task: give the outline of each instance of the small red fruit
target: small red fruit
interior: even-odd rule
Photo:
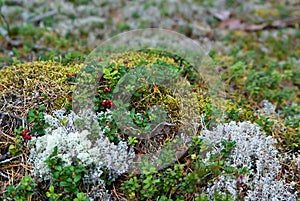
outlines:
[[[103,106],[107,105],[106,104],[106,102],[104,101],[100,104]]]
[[[24,137],[24,139],[29,140],[31,140],[31,136],[28,135]]]
[[[109,88],[107,88],[107,92],[110,93],[111,91],[111,89]]]
[[[74,99],[71,97],[67,99],[69,100],[67,101],[72,101]]]
[[[104,88],[103,91],[104,92],[106,93],[107,92],[107,88]]]
[[[22,131],[21,134],[23,137],[27,135],[29,131],[30,130],[26,129]]]
[[[112,104],[112,101],[111,100],[107,100],[105,101],[106,105],[107,108],[111,108]]]
[[[71,76],[69,73],[65,75],[68,77]]]

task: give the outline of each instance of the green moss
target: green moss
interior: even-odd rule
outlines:
[[[99,82],[98,92],[94,100],[96,104],[94,108],[98,112],[107,110],[107,106],[103,106],[103,102],[111,99],[113,94],[108,94],[102,91],[106,88],[110,88],[112,90],[123,91],[122,87],[126,86],[125,90],[130,96],[128,103],[123,102],[119,103],[118,100],[113,100],[114,104],[122,114],[123,110],[129,111],[131,120],[134,124],[147,132],[152,132],[152,125],[157,125],[163,121],[172,124],[172,126],[166,126],[168,131],[162,135],[162,139],[151,145],[151,148],[165,141],[174,138],[179,129],[191,129],[191,122],[199,118],[199,114],[206,113],[205,122],[207,124],[213,116],[211,100],[208,94],[208,86],[203,82],[197,82],[198,78],[195,69],[189,62],[175,54],[155,49],[144,49],[139,51],[110,55],[110,62],[103,70],[103,75]],[[110,140],[115,142],[119,135],[126,140],[127,130],[129,129],[116,130],[115,125],[111,124],[110,130],[117,133],[106,133]],[[153,83],[144,80],[139,83],[135,78],[142,78],[138,75],[144,75],[144,68],[149,73],[155,75]],[[122,86],[119,86],[119,81],[126,73],[128,70],[128,76],[134,76],[125,82],[122,78]],[[172,82],[171,86],[162,84],[168,79]],[[160,111],[155,110],[158,107],[163,108],[165,112]],[[156,66],[160,67],[156,70],[152,71]],[[153,138],[151,142],[157,140]],[[92,64],[91,68],[95,68]]]
[[[151,52],[145,51],[141,51],[139,52],[130,52],[119,54],[115,54],[111,56],[112,63],[113,63],[117,66],[124,66],[124,65],[129,68],[133,68],[139,65],[143,64],[147,67],[149,67],[154,64],[156,63],[157,59],[161,60],[167,63],[167,64],[176,65],[177,65],[173,58],[171,58],[166,55],[161,55],[155,54]]]
[[[246,121],[255,122],[257,119],[257,117],[253,108],[250,104],[245,103],[245,104],[240,105],[234,101],[232,100],[228,100],[230,101],[227,101],[225,113],[226,115],[226,120],[227,122],[232,121],[242,122]]]
[[[36,105],[45,104],[47,112],[55,109],[60,109],[64,105],[66,98],[70,96],[72,83],[67,82],[66,74],[69,73],[71,74],[78,73],[82,65],[74,64],[63,65],[57,62],[47,62],[41,61],[39,62],[33,62],[11,66],[2,70],[0,76],[0,95],[6,99],[0,102],[1,106],[7,105],[4,107],[8,112],[12,112],[17,114],[21,114]]]

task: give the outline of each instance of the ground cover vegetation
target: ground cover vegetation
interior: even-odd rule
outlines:
[[[237,1],[224,1],[225,11],[230,11],[230,16],[224,15],[213,1],[193,2],[189,10],[205,10],[209,13],[203,22],[203,27],[209,25],[210,29],[202,36],[192,20],[199,18],[185,11],[186,1],[180,8],[176,5],[167,7],[157,5],[169,5],[167,1],[158,1],[142,4],[146,11],[142,14],[134,3],[122,3],[119,8],[108,9],[112,6],[108,1],[100,3],[106,16],[104,21],[91,23],[88,30],[80,27],[73,32],[68,30],[63,37],[56,30],[55,18],[50,15],[37,20],[20,23],[15,17],[22,13],[17,5],[10,5],[8,1],[0,1],[0,36],[1,40],[0,103],[1,112],[0,159],[0,197],[7,200],[197,200],[299,200],[300,182],[300,160],[299,156],[300,142],[300,87],[299,49],[300,37],[299,22],[289,24],[284,20],[297,19],[297,3],[290,2],[286,5],[271,1],[267,5],[252,1],[253,9],[248,11],[247,6]],[[141,17],[152,13],[160,13],[151,17],[165,20],[175,13],[181,23],[169,27],[199,41],[199,34],[206,39],[214,42],[209,54],[215,64],[225,88],[225,100],[223,121],[212,122],[212,103],[207,93],[208,88],[204,81],[195,79],[193,65],[179,55],[159,50],[148,49],[111,56],[112,62],[99,78],[94,100],[94,113],[90,129],[84,129],[87,125],[83,117],[72,112],[73,92],[81,69],[85,68],[85,55],[94,48],[88,42],[92,37],[89,32],[105,29],[110,25],[112,28],[108,35],[99,32],[102,38],[133,28],[151,27],[151,18]],[[178,160],[159,170],[150,166],[128,173],[129,166],[137,156],[153,152],[171,142],[178,133],[179,121],[181,117],[179,99],[172,91],[154,84],[139,89],[130,99],[129,114],[134,124],[142,128],[148,128],[152,119],[151,106],[158,103],[165,106],[169,120],[162,133],[148,140],[139,139],[129,135],[118,127],[112,116],[112,110],[115,104],[112,100],[118,81],[128,72],[138,66],[150,66],[154,63],[177,71],[191,83],[192,93],[196,94],[200,113],[200,126],[194,138],[190,142],[190,146]],[[86,6],[90,13],[80,13],[84,16],[93,16],[93,2],[81,0],[63,2],[76,8]],[[76,19],[76,13],[66,13],[62,7],[58,16]],[[128,18],[124,21],[116,20],[117,12]],[[133,10],[131,17],[125,14],[130,6]],[[271,23],[277,20],[282,23],[281,27]],[[15,8],[8,12],[2,10],[11,7]],[[233,24],[235,18],[243,21]],[[272,25],[257,26],[264,23]],[[248,13],[243,18],[243,12]],[[139,23],[132,23],[135,19]]]

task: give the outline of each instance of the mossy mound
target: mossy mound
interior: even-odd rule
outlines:
[[[39,62],[33,62],[15,65],[1,70],[0,77],[0,92],[1,98],[0,103],[0,107],[2,111],[8,112],[18,116],[24,116],[28,111],[30,109],[36,106],[45,105],[48,112],[55,109],[59,109],[66,103],[66,98],[70,96],[72,83],[68,82],[66,74],[74,74],[78,73],[82,65],[78,64],[72,64],[62,65],[61,63],[49,61],[45,62],[41,61]]]
[[[58,62],[50,61],[40,61],[14,65],[3,69],[2,68],[0,75],[0,97],[1,95],[0,106],[1,110],[19,116],[23,116],[30,109],[43,104],[46,106],[46,111],[50,111],[62,108],[66,102],[66,98],[71,96],[71,87],[73,83],[67,81],[66,74],[77,74],[83,66],[83,64],[73,64],[75,63],[62,64]],[[188,63],[182,63],[182,59],[169,53],[153,50],[143,50],[136,52],[130,52],[112,55],[110,59],[112,64],[119,68],[120,66],[124,66],[129,69],[138,66],[142,66],[149,67],[159,61],[163,64],[182,67]]]
[[[114,112],[118,113],[121,118],[114,121],[122,121],[126,122],[122,128],[114,122],[99,122],[103,126],[108,126],[109,128],[105,135],[113,142],[118,143],[121,138],[126,140],[129,136],[137,134],[139,137],[139,141],[134,147],[136,153],[154,153],[165,144],[170,143],[184,130],[189,137],[192,122],[199,120],[199,115],[194,119],[195,115],[206,112],[209,119],[210,108],[206,107],[211,101],[207,92],[208,87],[201,78],[197,77],[198,73],[195,69],[193,65],[179,56],[165,51],[152,49],[144,49],[134,52],[129,52],[111,55],[110,61],[100,73],[104,75],[99,79],[98,84],[97,93],[95,99],[95,110],[98,112],[105,112],[108,107],[104,104],[112,99],[114,94],[105,92],[107,88],[114,92],[119,93],[113,90],[125,92],[126,98],[125,103],[121,97],[122,104],[118,105],[114,102],[116,108],[112,108]],[[153,73],[155,79],[164,81],[139,82],[139,80],[153,79],[146,76],[141,68],[146,69],[147,75]],[[166,113],[162,114],[164,122],[152,112],[158,108],[156,106],[163,108]],[[85,72],[92,72],[92,74],[84,75],[88,77],[93,75],[91,68],[100,68],[103,66],[97,66],[97,63],[82,69]],[[170,89],[169,85],[160,84],[169,79],[172,80],[173,72],[175,73],[174,80],[175,84]],[[140,129],[133,129],[130,123],[134,123]],[[129,77],[133,76],[127,79],[125,75],[127,72]],[[135,90],[128,89],[127,91],[126,87],[131,88],[132,86]],[[163,73],[166,67],[168,73]],[[119,109],[128,104],[124,109]],[[142,130],[143,136],[139,135]],[[191,131],[196,134],[196,130]],[[130,100],[126,99],[129,95]],[[159,68],[155,68],[158,64]],[[127,123],[128,118],[130,122]],[[119,86],[120,82],[122,86]],[[133,134],[132,132],[138,132]]]

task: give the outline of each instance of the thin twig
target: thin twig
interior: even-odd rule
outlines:
[[[13,160],[21,156],[19,155],[5,160],[4,161],[0,161],[0,164],[2,164]]]
[[[4,173],[0,172],[0,176],[5,177],[3,178],[9,179],[9,176],[5,175]]]
[[[163,125],[172,126],[176,126],[176,124],[174,124],[168,123],[164,121],[160,123],[153,129],[152,129],[151,133],[153,133],[157,128],[163,124]]]
[[[43,19],[57,14],[58,13],[57,10],[53,10],[48,12],[47,12],[35,17],[34,18],[29,20],[29,22],[33,22],[35,23],[39,22]]]
[[[23,42],[19,40],[13,40],[8,36],[5,37],[5,38],[8,43],[15,47],[17,47],[23,45]]]

